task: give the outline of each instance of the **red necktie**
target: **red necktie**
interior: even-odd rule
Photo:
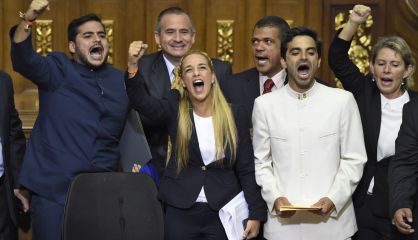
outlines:
[[[268,79],[264,82],[263,87],[264,87],[263,91],[263,94],[271,92],[272,88],[274,85],[274,83],[272,79]]]

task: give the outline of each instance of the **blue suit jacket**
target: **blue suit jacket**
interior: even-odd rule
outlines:
[[[38,54],[32,48],[31,36],[24,41],[17,44],[12,42],[11,55],[14,70],[20,73],[35,83],[39,89],[39,113],[29,141],[20,176],[20,183],[39,195],[64,205],[68,188],[72,179],[76,174],[85,172],[112,171],[116,170],[119,153],[118,141],[122,130],[128,107],[128,101],[123,80],[123,73],[107,64],[97,70],[90,69],[71,60],[63,53],[54,52],[45,57]],[[13,37],[14,27],[10,32]]]

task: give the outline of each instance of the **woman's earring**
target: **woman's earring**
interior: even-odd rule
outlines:
[[[215,81],[214,80],[213,78],[211,82],[213,85]]]
[[[183,82],[182,84],[182,87],[185,88],[186,88],[186,86]]]

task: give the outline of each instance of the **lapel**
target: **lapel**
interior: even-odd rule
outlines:
[[[0,132],[1,140],[3,143],[9,139],[5,139],[5,137],[3,133],[6,132],[6,129],[5,129],[7,125],[5,121],[6,119],[6,109],[8,109],[9,102],[8,101],[9,94],[5,85],[5,83],[6,79],[1,79],[0,77],[0,123],[1,127],[0,128]]]
[[[6,138],[5,140],[3,133],[6,129],[7,123],[5,117],[6,119],[6,109],[8,109],[9,105],[8,100],[9,94],[7,91],[6,85],[5,83],[6,79],[1,79],[0,77],[0,125],[1,123],[0,131],[1,141],[3,142],[7,140]]]
[[[417,92],[413,91],[408,89],[409,90],[407,90],[410,97],[410,101],[411,100],[416,97],[418,96]]]
[[[145,78],[145,83],[146,81],[147,86],[149,86],[149,91],[152,96],[162,97],[165,96],[170,89],[171,88],[171,84],[170,79],[168,74],[168,70],[164,60],[162,52],[159,52],[158,56],[155,59],[151,67],[151,71],[150,78]]]
[[[248,110],[250,115],[252,113],[254,102],[254,100],[260,95],[259,74],[255,67],[254,69],[249,70],[248,74],[245,74],[244,80],[241,86],[242,86],[242,90],[244,97],[245,101],[247,101],[245,106],[249,106]]]
[[[189,153],[189,160],[193,161],[193,159],[196,159],[197,161],[196,163],[200,165],[198,166],[203,166],[204,164],[201,154],[198,140],[197,135],[193,113],[193,109],[191,108],[190,107],[189,113],[191,118],[192,124],[192,131],[190,140]]]
[[[368,106],[365,111],[368,111],[369,119],[370,119],[368,124],[371,138],[370,143],[372,147],[372,153],[375,157],[373,158],[376,159],[378,139],[379,138],[381,123],[381,117],[382,113],[381,108],[381,99],[380,92],[377,87],[378,86],[374,85],[374,91],[372,91],[372,95],[370,101],[371,102],[367,102]]]

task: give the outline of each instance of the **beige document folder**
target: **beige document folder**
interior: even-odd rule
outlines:
[[[312,204],[302,203],[295,203],[297,204],[288,205],[284,205],[280,207],[280,211],[302,211],[315,210],[319,210],[322,208],[320,207],[312,206]]]

